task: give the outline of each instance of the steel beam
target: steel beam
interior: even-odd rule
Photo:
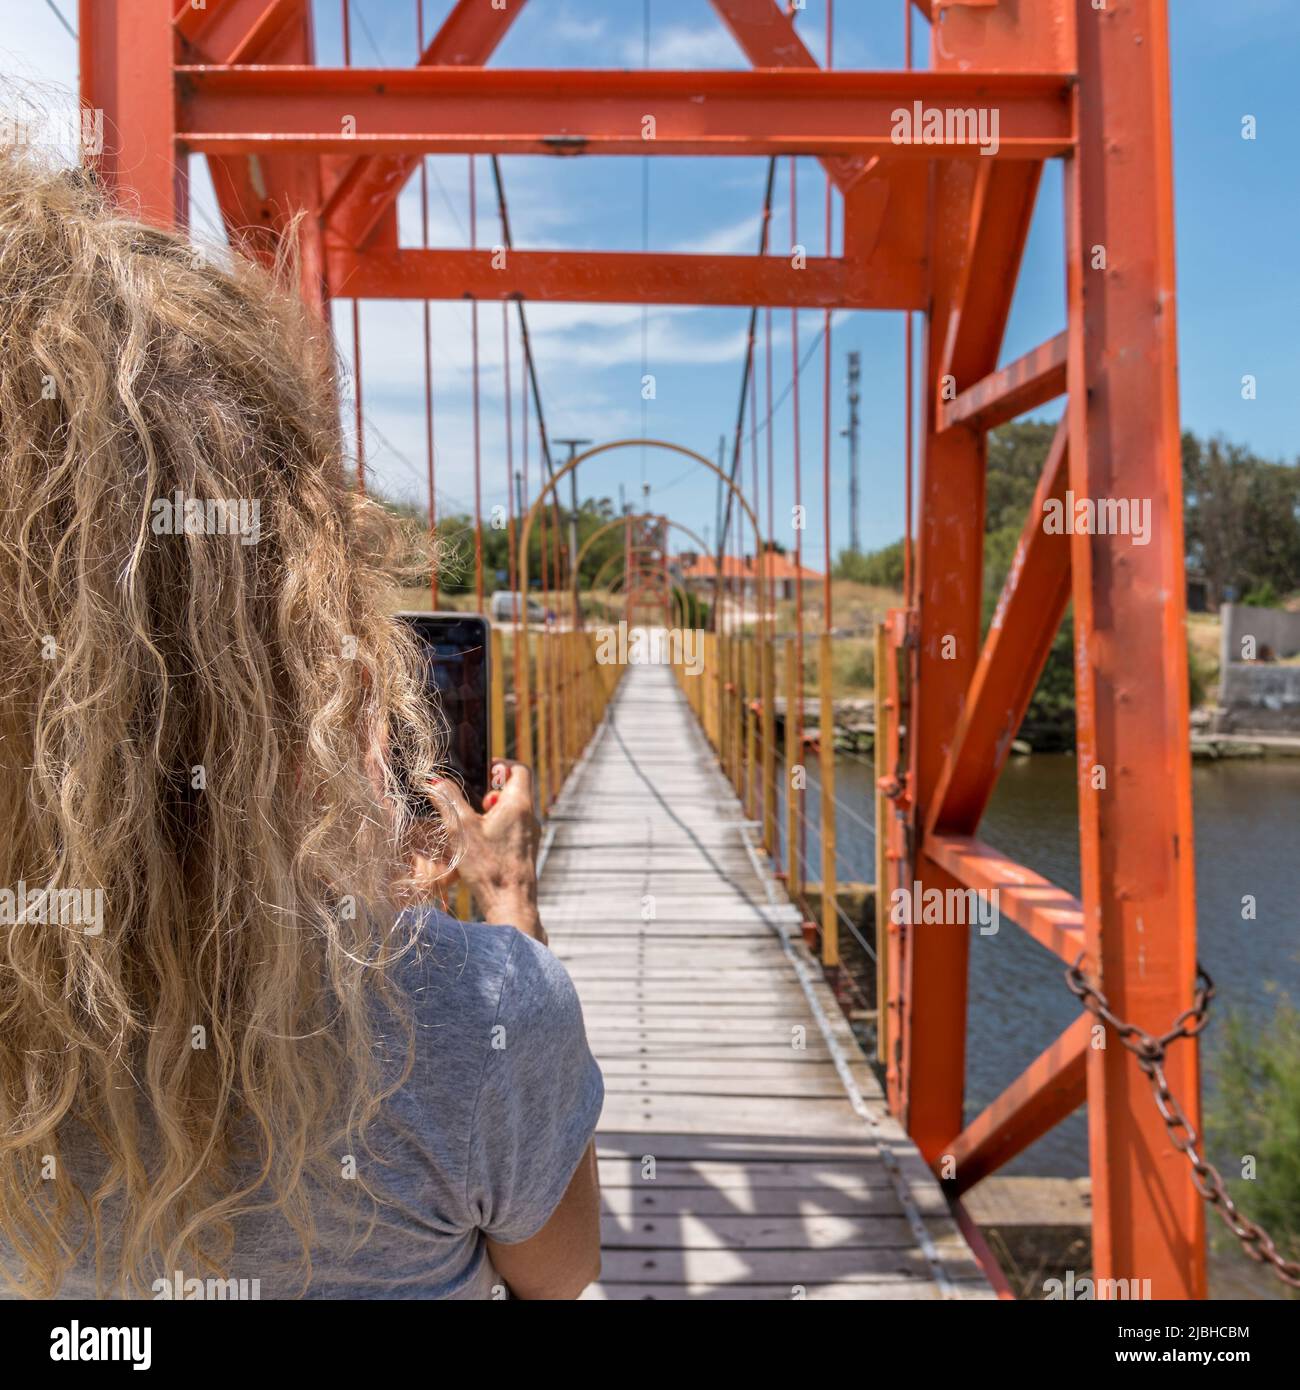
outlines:
[[[1064,531],[1049,533],[1043,524],[1049,501],[1064,501],[1068,468],[1067,428],[1063,421],[1058,427],[982,649],[981,654],[927,812],[926,832],[974,833],[1024,717],[1068,603],[1070,588],[1070,538]]]
[[[199,7],[190,0],[174,0],[175,27],[185,46],[186,60],[225,64],[264,61],[264,56],[286,29],[300,28],[307,20],[308,0],[207,0]]]
[[[197,66],[179,69],[182,137],[190,149],[210,153],[251,153],[269,149],[344,154],[496,153],[658,155],[888,154],[891,158],[1037,160],[1067,152],[1073,142],[1068,82],[1058,75],[965,72],[679,71],[514,71],[487,69],[344,69]],[[944,114],[983,111],[998,113],[998,142],[981,145],[970,123],[952,126],[948,143],[897,142],[895,112],[913,112],[916,103]]]
[[[942,870],[956,885],[990,895],[996,890],[999,915],[1018,926],[1047,949],[1072,965],[1083,949],[1083,908],[1078,899],[1053,883],[972,836],[938,834],[927,839],[923,858]]]
[[[1088,949],[1086,964],[1119,1017],[1161,1036],[1192,1003],[1197,972],[1180,434],[1178,406],[1168,19],[1164,0],[1126,0],[1101,12],[1078,0],[1080,151],[1067,165],[1070,487],[1080,499],[1128,498],[1149,509],[1149,531],[1143,544],[1130,534],[1072,534],[1081,874]],[[1088,1058],[1094,1268],[1097,1278],[1148,1280],[1154,1298],[1199,1298],[1205,1296],[1204,1207],[1186,1157],[1176,1148],[1132,1054],[1113,1036]],[[1169,1087],[1195,1127],[1200,1125],[1198,1050],[1190,1041],[1171,1046],[1165,1066]]]
[[[986,432],[1064,394],[1067,388],[1067,361],[1068,335],[1062,333],[960,393],[955,400],[941,407],[941,428],[950,429],[961,425]]]
[[[979,659],[983,560],[985,440],[978,431],[943,428],[942,409],[956,391],[975,385],[996,369],[1041,171],[1027,159],[949,161],[933,165],[929,245],[932,294],[926,328],[920,523],[917,544],[917,606],[910,798],[916,839],[928,819]],[[908,928],[901,1077],[904,1121],[924,1154],[932,1160],[962,1128],[968,947],[965,933],[923,925]],[[930,77],[960,78],[986,63],[1008,77],[1040,82],[1043,70],[1068,72],[1072,57],[1073,18],[1069,0],[1045,0],[1033,7],[1003,0],[977,10],[948,7],[932,36]],[[911,867],[924,888],[948,889],[953,879],[931,856],[919,855]]]
[[[820,65],[806,47],[795,28],[792,14],[784,10],[773,0],[711,0],[712,6],[754,68],[787,68],[820,70]],[[864,172],[870,162],[859,155],[822,158],[824,169],[841,193],[846,192]]]
[[[302,298],[323,318],[328,294],[320,218],[323,160],[267,150],[253,155],[210,156],[208,163],[227,236],[243,253],[267,265],[274,264],[289,227],[295,222]],[[314,53],[310,9],[304,0],[213,0],[201,10],[179,0],[175,24],[187,52],[198,51],[210,62],[227,63],[252,60],[270,64],[308,62]]]
[[[1044,1134],[1075,1111],[1086,1099],[1086,1058],[1093,1036],[1093,1018],[1083,1013],[962,1131],[949,1149],[954,1171],[953,1192],[962,1193],[1021,1153]]]
[[[324,211],[329,230],[347,246],[360,247],[370,243],[383,219],[393,208],[403,185],[418,166],[418,158],[400,157],[369,157],[351,162],[342,174]],[[502,8],[484,4],[482,0],[458,0],[419,59],[421,67],[464,66],[484,66],[527,1],[519,0]]]
[[[1014,285],[1024,251],[1041,176],[1041,164],[1018,161],[983,161],[978,165],[970,215],[970,242],[944,320],[936,328],[942,336],[942,364],[939,369],[945,389],[932,397],[936,411],[941,411],[950,383],[960,392],[976,383],[995,367],[1010,311]]]
[[[86,152],[102,177],[143,220],[170,228],[186,220],[187,184],[176,151],[175,108],[173,89],[174,37],[171,0],[137,0],[128,16],[123,5],[80,0],[79,13],[80,88],[83,105],[103,112],[103,149]]]
[[[812,258],[798,271],[783,257],[605,252],[511,251],[503,257],[490,251],[401,249],[356,253],[340,247],[329,254],[329,279],[335,293],[364,298],[503,299],[749,306],[755,303],[819,308],[918,309],[924,306],[924,284],[916,266],[861,265],[847,259]]]
[[[910,731],[913,825],[918,831],[938,782],[980,653],[985,487],[984,438],[969,431],[937,432],[934,408],[927,408],[921,465],[916,584],[917,620],[914,653],[914,723]],[[967,995],[968,933],[951,925],[917,923],[904,928],[906,961],[902,1073],[907,1128],[926,1158],[933,1163],[962,1127]],[[964,285],[978,172],[968,161],[934,166],[931,240],[932,308],[926,322],[923,402],[938,400],[941,391],[945,330]],[[934,862],[916,858],[909,874],[924,887],[946,892],[954,884]]]

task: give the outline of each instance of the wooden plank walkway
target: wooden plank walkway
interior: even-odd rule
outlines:
[[[993,1297],[927,1166],[883,1105],[880,1088],[799,935],[798,918],[752,848],[752,832],[669,668],[636,665],[627,671],[605,723],[549,819],[541,879],[542,914],[553,948],[572,974],[583,1001],[591,1045],[605,1073],[606,1100],[598,1138],[603,1204],[603,1275],[586,1298],[921,1299]]]

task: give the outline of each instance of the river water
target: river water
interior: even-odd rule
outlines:
[[[1218,990],[1211,1015],[1241,1010],[1256,1022],[1270,1018],[1279,992],[1300,998],[1300,759],[1197,762],[1193,768],[1199,953]],[[967,1118],[973,1117],[1030,1063],[1077,1015],[1079,1005],[1064,984],[1062,963],[1008,921],[995,936],[972,930],[967,1053]],[[1080,891],[1074,755],[1038,754],[1009,762],[979,830],[980,838],[1076,894]],[[842,807],[837,824],[837,859],[842,880],[874,881],[872,768],[868,759],[847,755],[837,760],[835,796]],[[1087,1173],[1086,1112],[1082,1109],[1006,1167],[1005,1172],[1078,1177]],[[819,855],[815,763],[809,768],[807,861],[818,878]],[[1212,1022],[1203,1039],[1205,1100],[1211,1104],[1216,1085],[1215,1058],[1223,1028]],[[1256,920],[1242,921],[1243,896],[1256,899]]]

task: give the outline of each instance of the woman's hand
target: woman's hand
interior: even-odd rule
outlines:
[[[533,810],[533,790],[530,769],[517,761],[495,760],[492,767],[492,790],[484,797],[484,812],[480,816],[470,806],[459,786],[448,778],[435,783],[437,798],[454,810],[459,821],[460,858],[454,875],[469,888],[478,910],[489,923],[510,924],[545,943],[546,936],[538,915],[536,861],[541,829]]]

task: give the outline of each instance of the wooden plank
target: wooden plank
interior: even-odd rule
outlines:
[[[940,1187],[882,1103],[880,1086],[799,932],[800,912],[775,890],[765,858],[747,847],[755,828],[748,824],[669,671],[635,667],[622,680],[604,729],[559,801],[539,898],[553,948],[569,970],[583,1000],[589,1042],[604,1070],[607,1096],[596,1140],[603,1199],[604,1273],[591,1298],[935,1298],[956,1288],[989,1297],[988,1286],[952,1219]],[[870,1110],[856,1111],[845,1088],[846,1074]],[[929,1246],[917,1245],[916,1220],[927,1223]],[[951,1282],[939,1286],[935,1259]]]
[[[602,1193],[631,1189],[634,1193],[689,1190],[694,1194],[717,1193],[722,1200],[739,1209],[787,1188],[799,1193],[814,1188],[832,1200],[837,1194],[862,1204],[873,1200],[877,1192],[897,1201],[895,1186],[877,1155],[855,1162],[829,1160],[724,1162],[707,1160],[655,1160],[653,1180],[642,1176],[648,1170],[640,1158],[605,1156],[598,1161]],[[947,1206],[937,1186],[920,1209],[921,1214],[938,1217],[947,1213]]]
[[[760,999],[749,1001],[732,997],[722,1001],[673,1001],[630,997],[620,1004],[609,1001],[595,1003],[586,1013],[588,1021],[644,1024],[649,1027],[667,1025],[728,1031],[735,1027],[750,1027],[756,1022],[766,1022],[788,1037],[792,1027],[806,1028],[808,1021],[801,996],[778,995],[771,1001]]]
[[[912,1249],[917,1237],[902,1212],[857,1212],[853,1215],[826,1213],[813,1216],[693,1214],[689,1212],[609,1214],[601,1222],[603,1250],[796,1250],[802,1252],[835,1249]]]
[[[777,1078],[739,1082],[735,1076],[679,1076],[645,1075],[640,1077],[605,1073],[606,1097],[632,1097],[644,1095],[663,1097],[681,1095],[702,1096],[727,1096],[764,1099],[828,1099],[843,1102],[843,1083],[832,1071],[830,1075],[812,1076],[805,1079]]]
[[[712,1285],[728,1285],[752,1283],[803,1285],[820,1280],[866,1285],[914,1280],[921,1287],[930,1283],[932,1277],[924,1254],[914,1246],[902,1248],[803,1250],[606,1250],[602,1257],[602,1282],[672,1283],[697,1282]],[[985,1282],[972,1256],[953,1249],[944,1252],[950,1278]]]
[[[737,1061],[720,1056],[705,1065],[690,1059],[636,1059],[614,1058],[601,1065],[607,1084],[622,1077],[647,1075],[660,1082],[676,1079],[689,1082],[713,1079],[732,1082],[739,1094],[749,1082],[784,1081],[801,1086],[810,1080],[820,1078],[835,1081],[842,1096],[842,1083],[833,1064],[828,1061],[780,1058],[760,1061]]]
[[[748,1283],[617,1283],[603,1278],[580,1296],[585,1301],[675,1301],[680,1300],[755,1301],[935,1301],[941,1297],[938,1287],[918,1280],[861,1282],[835,1284],[811,1283],[798,1286]],[[958,1298],[995,1299],[994,1291],[985,1287],[960,1285]]]
[[[677,1094],[639,1097],[616,1093],[606,1097],[603,1119],[612,1126],[626,1130],[647,1129],[647,1144],[670,1129],[675,1135],[714,1134],[796,1136],[808,1133],[852,1139],[862,1132],[861,1120],[843,1104],[842,1098],[822,1099],[759,1098],[743,1096],[696,1096]]]
[[[887,1184],[864,1190],[846,1191],[835,1188],[790,1185],[768,1189],[739,1188],[728,1191],[713,1186],[669,1188],[660,1181],[635,1187],[617,1186],[602,1190],[602,1209],[611,1217],[627,1219],[643,1216],[674,1220],[679,1217],[736,1217],[745,1215],[771,1217],[802,1217],[810,1213],[862,1217],[873,1214],[905,1217],[893,1187]]]
[[[786,1163],[799,1162],[875,1163],[879,1161],[880,1147],[870,1140],[808,1135],[782,1137],[755,1135],[711,1134],[693,1131],[689,1134],[648,1134],[601,1127],[596,1136],[598,1156],[641,1158],[650,1153],[660,1164],[667,1160],[682,1161]]]
[[[592,1037],[589,1033],[589,1042],[598,1059],[610,1058],[694,1059],[708,1064],[717,1059],[744,1060],[777,1060],[790,1056],[790,1050],[785,1044],[757,1041],[729,1040],[719,1044],[705,1045],[696,1037],[689,1036],[673,1039],[640,1037],[636,1035],[619,1037]],[[826,1062],[832,1055],[825,1049],[810,1048],[804,1055],[811,1061]]]

